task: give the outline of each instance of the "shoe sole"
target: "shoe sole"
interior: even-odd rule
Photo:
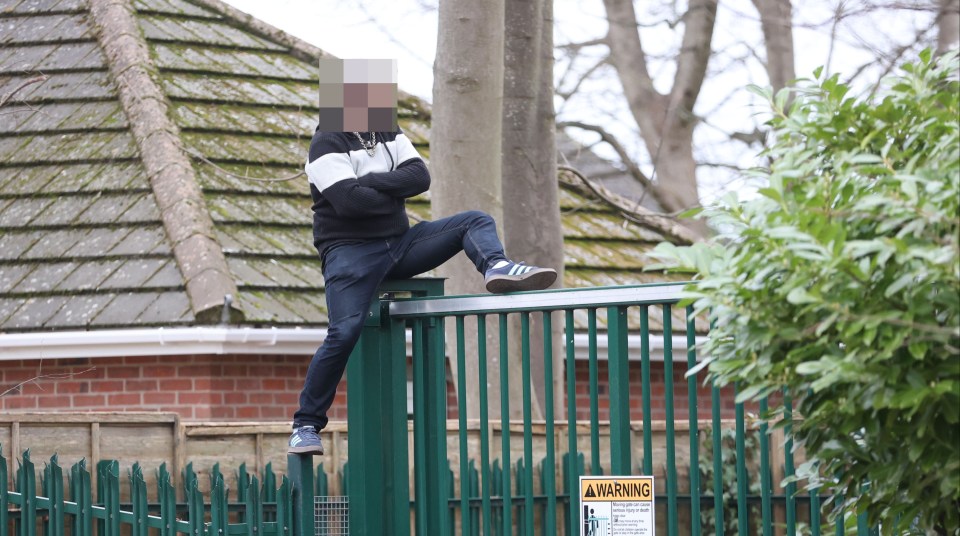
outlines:
[[[324,453],[322,445],[320,446],[315,446],[293,447],[288,447],[288,454],[304,454],[319,455],[323,455]]]
[[[487,291],[496,294],[515,292],[541,290],[546,289],[555,282],[557,278],[557,274],[555,270],[546,268],[542,268],[520,275],[495,275],[488,278],[485,283]]]

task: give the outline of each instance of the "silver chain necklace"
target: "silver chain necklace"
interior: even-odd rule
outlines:
[[[364,139],[359,132],[353,132],[357,138],[360,142],[362,146],[367,153],[371,157],[375,155],[376,151],[377,142],[376,133],[371,133],[371,140],[369,141],[364,140]]]

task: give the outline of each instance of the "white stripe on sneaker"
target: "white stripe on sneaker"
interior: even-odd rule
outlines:
[[[515,276],[513,275],[518,275],[523,267],[522,265],[516,264],[509,270],[508,275]]]

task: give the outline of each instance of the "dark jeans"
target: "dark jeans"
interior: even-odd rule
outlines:
[[[339,245],[326,252],[323,268],[328,315],[327,337],[311,361],[300,397],[300,409],[294,414],[294,426],[309,425],[322,429],[328,423],[327,413],[332,403],[349,356],[357,342],[375,292],[384,279],[405,279],[436,268],[462,250],[483,274],[493,263],[506,258],[497,234],[494,220],[483,212],[469,211],[436,221],[418,223],[401,236]]]

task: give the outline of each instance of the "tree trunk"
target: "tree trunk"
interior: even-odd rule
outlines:
[[[937,54],[939,55],[945,52],[960,39],[960,0],[940,0],[940,8],[938,16],[938,25]]]
[[[759,13],[765,42],[766,56],[766,68],[771,85],[775,92],[785,87],[795,79],[794,52],[792,30],[792,8],[790,0],[752,0]]]
[[[699,205],[699,201],[692,146],[692,136],[696,121],[693,110],[703,82],[711,52],[711,43],[717,8],[717,0],[691,0],[684,16],[684,31],[680,51],[676,59],[677,67],[670,93],[664,96],[655,89],[647,67],[632,0],[604,0],[609,26],[607,38],[613,63],[623,86],[630,110],[640,129],[641,135],[656,171],[656,182],[650,192],[666,212],[679,212]],[[704,234],[706,230],[702,225],[692,224],[693,231]]]
[[[503,153],[504,230],[506,250],[511,258],[532,264],[558,269],[558,280],[554,287],[561,287],[563,274],[563,237],[560,219],[556,155],[556,125],[553,103],[553,39],[552,0],[506,0],[503,123]],[[534,418],[542,418],[541,409],[545,403],[542,321],[540,314],[531,315],[530,337],[531,376],[535,394],[533,412]],[[554,329],[554,355],[561,355],[559,323]],[[511,338],[511,355],[520,355],[519,338]],[[509,329],[515,332],[520,329],[519,319],[514,318]],[[554,377],[564,377],[554,362]]]
[[[466,210],[483,210],[502,223],[501,159],[504,11],[503,0],[442,0],[439,4],[438,39],[435,65],[430,158],[433,180],[431,195],[433,218],[440,218]],[[480,389],[485,388],[489,391],[491,418],[499,415],[499,373],[498,328],[494,317],[487,327],[488,386],[480,386],[472,372],[465,388],[470,418],[477,415]],[[447,277],[446,294],[472,294],[484,292],[482,276],[464,254],[460,254],[440,268],[440,275]],[[466,324],[467,371],[477,371],[476,323],[469,320]],[[451,369],[456,379],[457,365],[453,324],[451,319],[446,329]],[[519,361],[511,361],[511,378],[519,378]],[[519,381],[512,381],[511,394],[515,391],[519,400]]]

